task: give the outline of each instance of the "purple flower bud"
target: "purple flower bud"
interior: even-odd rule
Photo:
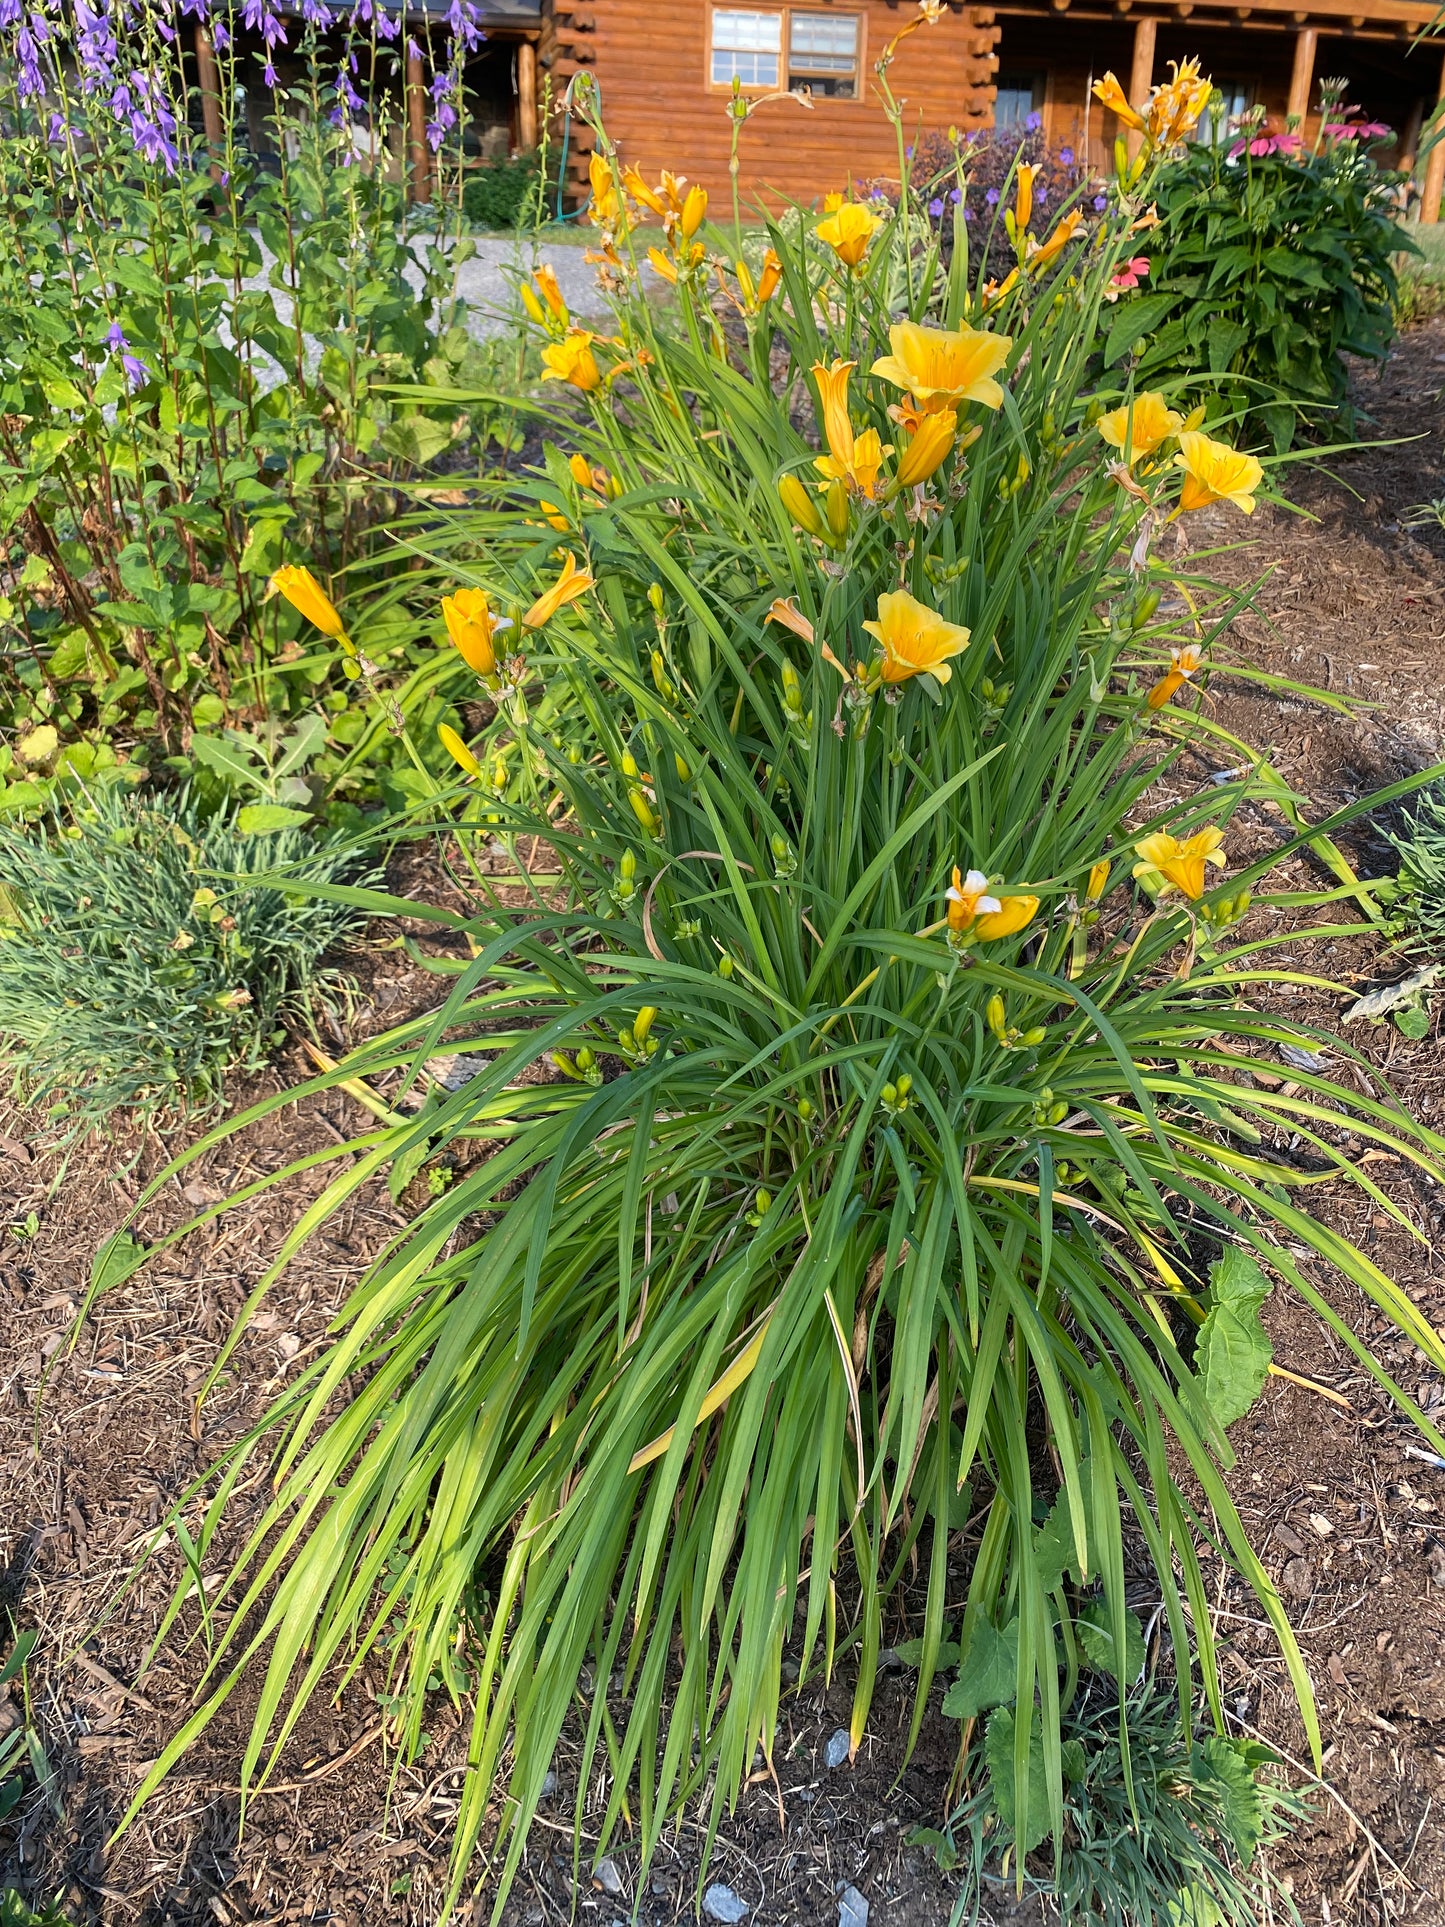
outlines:
[[[1099,194],[1094,197],[1092,204],[1095,212],[1101,213],[1104,212],[1107,206],[1107,200],[1105,195]]]

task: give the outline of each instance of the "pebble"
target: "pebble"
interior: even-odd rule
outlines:
[[[743,1920],[749,1911],[748,1905],[727,1885],[715,1882],[707,1888],[702,1900],[702,1911],[711,1920],[721,1923],[728,1927]]]
[[[839,1899],[839,1927],[867,1927],[869,1916],[869,1901],[854,1886],[848,1885]]]
[[[827,1742],[825,1750],[825,1763],[828,1769],[835,1770],[847,1760],[850,1750],[850,1736],[848,1730],[840,1727],[834,1731]]]
[[[1295,1556],[1287,1562],[1281,1575],[1281,1586],[1286,1595],[1301,1603],[1307,1602],[1312,1596],[1314,1588],[1314,1569],[1306,1558]]]
[[[556,1773],[549,1769],[545,1775],[541,1784],[539,1797],[545,1799],[553,1797],[557,1790],[558,1783]]]
[[[1296,1555],[1303,1556],[1306,1550],[1305,1543],[1297,1533],[1282,1521],[1273,1528],[1273,1538],[1288,1551]]]
[[[600,1861],[594,1871],[594,1879],[604,1892],[613,1896],[621,1895],[625,1890],[621,1873],[613,1859],[608,1855]]]

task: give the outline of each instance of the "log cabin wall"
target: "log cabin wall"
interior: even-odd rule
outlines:
[[[818,71],[811,107],[786,98],[760,106],[741,132],[740,185],[745,202],[812,201],[853,181],[897,173],[896,141],[874,92],[873,65],[886,42],[916,15],[909,0],[809,0],[802,6],[771,0],[715,6],[711,0],[547,0],[540,55],[559,96],[571,74],[588,67],[599,82],[605,121],[625,160],[653,180],[664,167],[700,183],[724,205],[729,197],[729,89],[713,76],[735,60],[744,72],[769,74],[775,62],[779,88],[845,58],[850,22],[856,47],[855,98],[826,98],[822,87],[847,85],[847,76]],[[935,27],[921,26],[903,42],[889,76],[910,132],[986,126],[992,110],[993,47],[998,33],[991,10],[958,6],[956,2]],[[721,48],[714,68],[715,40],[736,43],[761,37],[738,16],[768,16],[760,36],[768,39],[777,20],[777,52]],[[572,177],[578,184],[586,170],[574,123]],[[714,14],[732,15],[715,35]]]

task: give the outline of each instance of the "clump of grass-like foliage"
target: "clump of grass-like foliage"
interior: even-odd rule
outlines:
[[[102,1125],[119,1110],[139,1114],[216,1101],[226,1070],[256,1067],[282,1035],[277,1024],[319,988],[321,958],[357,920],[356,910],[304,894],[305,886],[333,881],[357,868],[347,844],[295,828],[243,835],[229,806],[207,818],[184,792],[144,794],[97,788],[68,814],[38,829],[0,826],[0,1047],[25,1100],[51,1105],[56,1115],[79,1128]]]
[[[1445,958],[1445,783],[1437,783],[1422,790],[1405,813],[1401,830],[1387,832],[1399,859],[1398,893],[1392,911],[1407,939]]]
[[[1415,1234],[1359,1154],[1362,1143],[1435,1173],[1445,1142],[1410,1119],[1361,1057],[1358,1089],[1314,1071],[1257,1084],[1249,1060],[1315,1036],[1276,1008],[1278,928],[1267,911],[1327,909],[1359,891],[1323,823],[1254,863],[1237,859],[1232,820],[1258,794],[1302,806],[1191,694],[1237,605],[1158,535],[1202,500],[1262,485],[1258,467],[1197,443],[1163,397],[1098,387],[1106,293],[1152,195],[1149,153],[1119,181],[1097,232],[1057,224],[1038,242],[1015,191],[1016,276],[1000,288],[972,269],[960,216],[948,265],[917,203],[770,228],[774,261],[740,272],[741,236],[619,170],[601,130],[591,202],[617,317],[607,342],[572,328],[554,286],[528,290],[565,402],[530,405],[553,440],[542,472],[490,507],[404,525],[417,592],[468,589],[447,624],[488,693],[487,728],[459,757],[455,840],[476,871],[473,913],[430,912],[470,944],[441,1007],[362,1046],[316,1088],[422,1070],[440,1040],[485,1065],[405,1118],[387,1105],[279,1252],[259,1298],[319,1222],[396,1161],[444,1155],[458,1173],[382,1254],[269,1416],[180,1507],[193,1548],[170,1614],[211,1638],[205,1698],[138,1791],[143,1801],[249,1671],[259,1676],[242,1785],[272,1772],[312,1693],[386,1654],[395,1745],[415,1754],[436,1682],[470,1711],[472,1742],[454,1833],[454,1894],[485,1843],[487,1899],[504,1904],[565,1720],[580,1722],[580,1785],[607,1778],[595,1852],[627,1824],[646,1859],[681,1802],[699,1802],[713,1827],[778,1736],[785,1655],[807,1678],[849,1663],[855,1748],[869,1724],[886,1599],[915,1568],[922,1588],[913,1738],[945,1662],[991,1707],[988,1783],[1037,1838],[1065,1836],[1067,1718],[1084,1666],[1114,1652],[1116,1744],[1130,1747],[1125,1539],[1150,1580],[1187,1727],[1201,1681],[1210,1728],[1225,1732],[1202,1546],[1243,1572],[1275,1631],[1317,1747],[1309,1681],[1284,1609],[1229,1495],[1227,1428],[1269,1369],[1258,1304],[1271,1287],[1297,1295],[1430,1431],[1322,1289],[1331,1272],[1445,1367],[1439,1335],[1373,1262],[1309,1212],[1314,1185],[1352,1182]],[[951,430],[898,382],[899,314],[946,331]],[[663,336],[641,294],[630,205],[648,194],[667,215],[657,255],[677,281],[677,325]],[[237,1557],[202,1589],[230,1492],[266,1458],[269,1499]],[[1270,894],[1272,866],[1306,844],[1340,875],[1338,887]],[[1161,143],[1178,135],[1200,93],[1184,76],[1160,104]],[[1219,745],[1234,774],[1192,790],[1184,752]],[[520,858],[507,902],[483,853],[499,842]]]

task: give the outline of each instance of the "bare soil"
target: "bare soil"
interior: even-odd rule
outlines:
[[[103,1923],[431,1923],[439,1905],[467,1735],[443,1703],[418,1765],[399,1768],[384,1750],[374,1671],[308,1712],[275,1786],[241,1818],[237,1784],[250,1703],[239,1693],[128,1833],[110,1838],[143,1771],[184,1719],[205,1658],[199,1647],[148,1650],[182,1561],[177,1545],[118,1603],[119,1588],[170,1502],[245,1429],[316,1346],[346,1292],[403,1217],[383,1186],[372,1186],[293,1263],[198,1412],[196,1394],[235,1316],[296,1217],[336,1167],[324,1164],[185,1240],[99,1304],[71,1347],[91,1258],[176,1143],[94,1143],[59,1159],[37,1118],[0,1112],[0,1604],[38,1632],[30,1701],[55,1777],[0,1826],[0,1879]],[[1275,1291],[1267,1311],[1278,1360],[1346,1402],[1279,1379],[1234,1433],[1233,1491],[1288,1602],[1318,1697],[1326,1763],[1305,1823],[1275,1858],[1306,1923],[1445,1922],[1445,1471],[1419,1457],[1416,1435],[1316,1315]],[[1213,567],[1260,589],[1235,638],[1251,665],[1373,704],[1347,719],[1283,690],[1220,675],[1210,690],[1211,715],[1270,759],[1319,816],[1440,759],[1445,738],[1445,528],[1409,525],[1413,508],[1445,493],[1445,328],[1436,323],[1409,334],[1358,395],[1384,445],[1293,470],[1288,489],[1304,516],[1263,508]],[[958,1729],[932,1713],[906,1767],[909,1680],[885,1674],[856,1766],[826,1767],[827,1739],[848,1718],[849,1680],[785,1700],[778,1779],[753,1785],[719,1835],[708,1878],[733,1887],[755,1923],[836,1923],[845,1885],[868,1897],[875,1927],[944,1927],[956,1889],[906,1835],[942,1817]],[[616,1894],[571,1863],[575,1759],[563,1743],[555,1801],[545,1806],[507,1917],[512,1927],[633,1919],[658,1927],[694,1916],[703,1831],[687,1816],[639,1891],[625,1843],[615,1853]],[[302,1098],[205,1153],[164,1191],[139,1224],[148,1242],[247,1183],[312,1152],[336,1151],[367,1119],[336,1091]],[[1436,1258],[1445,1198],[1402,1163],[1385,1158],[1370,1173],[1421,1234],[1413,1239],[1361,1192],[1318,1191],[1313,1202],[1445,1328],[1445,1279]],[[1281,1660],[1244,1586],[1216,1561],[1214,1593],[1232,1718],[1304,1767],[1308,1746]],[[1445,1114],[1439,1013],[1430,1038],[1412,1045],[1389,1026],[1348,1033],[1417,1114],[1440,1129]],[[361,994],[352,1039],[436,1002],[438,983],[393,947],[354,958]],[[1445,1414],[1445,1383],[1361,1299],[1326,1285],[1333,1303],[1429,1412]],[[1296,962],[1360,986],[1402,971],[1365,927]],[[1390,867],[1378,826],[1362,822],[1339,838],[1364,875]],[[237,1105],[301,1084],[313,1067],[298,1044]],[[1291,1011],[1337,1030],[1341,1000],[1304,990]],[[1279,822],[1258,811],[1240,836],[1283,840]],[[602,1806],[595,1784],[582,1793],[584,1846]],[[1298,856],[1285,875],[1318,886],[1318,867]],[[1174,779],[1191,788],[1208,779],[1201,758]],[[991,1900],[983,1918],[1036,1918]]]

